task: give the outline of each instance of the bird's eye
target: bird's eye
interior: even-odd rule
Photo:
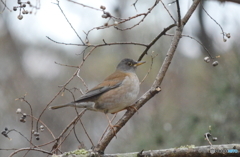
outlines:
[[[132,66],[132,63],[130,62],[126,63],[130,66]]]

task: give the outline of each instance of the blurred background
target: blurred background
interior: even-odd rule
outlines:
[[[183,37],[179,43],[177,51],[161,86],[162,91],[143,106],[123,128],[107,147],[105,153],[118,153],[179,147],[183,145],[208,145],[208,142],[203,138],[210,125],[212,129],[212,134],[219,139],[214,144],[240,143],[239,111],[240,105],[240,47],[239,43],[240,35],[238,28],[240,27],[240,5],[233,3],[220,3],[216,1],[203,1],[202,5],[207,11],[221,26],[225,32],[231,34],[231,38],[224,42],[220,27],[199,7],[188,22],[184,30],[184,34],[195,37],[208,49],[212,56],[220,56],[218,66],[212,67],[212,61],[208,63],[204,62],[204,57],[209,56],[201,45],[189,38]],[[83,47],[57,44],[47,39],[46,36],[60,42],[82,44],[65,19],[55,1],[40,1],[40,10],[33,10],[32,14],[24,15],[22,20],[18,20],[19,11],[9,11],[1,1],[0,30],[0,128],[16,129],[29,138],[30,126],[30,118],[24,123],[19,122],[20,115],[16,114],[16,109],[21,108],[24,113],[31,114],[28,105],[21,101],[14,100],[25,95],[26,100],[31,104],[35,116],[37,117],[60,89],[59,86],[64,84],[72,76],[76,69],[55,64],[55,62],[76,66],[81,64]],[[162,30],[173,22],[161,3],[156,7],[139,26],[127,31],[119,31],[113,28],[92,31],[89,36],[89,42],[93,44],[102,43],[102,38],[107,42],[129,42],[150,43]],[[93,87],[114,71],[117,64],[122,58],[132,58],[136,61],[145,48],[139,46],[129,45],[120,45],[102,47],[95,50],[85,62],[81,70],[80,75],[85,81],[89,88]],[[103,12],[94,10],[66,1],[60,0],[60,6],[75,29],[84,40],[85,33],[92,28],[103,25],[109,20],[101,18]],[[142,59],[148,62],[138,68],[137,73],[140,79],[144,77],[151,65],[151,53],[156,56],[154,60],[151,72],[141,85],[140,96],[150,88],[161,66],[171,42],[171,36],[164,36],[149,50],[149,54]],[[77,1],[99,9],[102,4],[113,16],[125,18],[145,12],[153,5],[155,1],[138,1],[136,5],[137,11],[132,5],[135,1],[121,0],[117,1],[103,0],[99,1],[87,0]],[[46,123],[57,137],[76,115],[74,108],[66,108],[52,111],[48,110],[43,114],[41,120]],[[87,111],[82,118],[83,123],[95,145],[96,144],[108,123],[103,113],[98,113]],[[9,136],[12,141],[0,135],[0,149],[29,147],[29,143],[17,133],[11,132]],[[62,151],[73,151],[80,145],[72,133],[62,147]],[[52,105],[62,104],[73,100],[72,95],[66,91],[53,101]],[[79,138],[89,150],[91,145],[79,123],[76,129]],[[76,88],[87,91],[80,79],[74,78],[66,88],[71,89]],[[35,144],[42,144],[52,139],[50,135],[46,130],[40,133],[40,141],[33,140]],[[181,2],[181,12],[183,17],[193,1],[188,0]],[[175,18],[176,16],[175,3],[167,5],[173,1],[163,0],[166,6]],[[118,27],[126,28],[135,24],[142,18],[137,18]],[[14,1],[7,0],[6,4],[11,9],[18,4]],[[0,150],[0,156],[6,156],[13,151]],[[26,156],[43,156],[42,153],[31,152]],[[81,95],[79,91],[72,90],[76,98]],[[120,112],[116,119],[120,118],[125,112]],[[50,146],[42,148],[51,150]],[[23,156],[23,152],[15,156]],[[174,33],[174,29],[167,33]],[[31,1],[33,5],[37,1]],[[115,21],[109,21],[110,25]]]

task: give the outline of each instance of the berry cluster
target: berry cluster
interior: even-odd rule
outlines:
[[[20,10],[19,11],[18,19],[21,20],[23,19],[23,14],[32,14],[32,11],[30,11],[26,10],[27,4],[29,7],[33,7],[30,1],[24,2],[23,2],[20,0],[18,0],[17,5],[18,3],[18,6],[14,6],[13,8],[13,12],[14,11]]]

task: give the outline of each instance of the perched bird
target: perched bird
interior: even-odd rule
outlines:
[[[55,106],[51,106],[50,109],[57,109],[65,107],[70,107],[85,108],[89,110],[102,112],[105,113],[111,127],[113,127],[110,120],[107,115],[108,112],[113,114],[126,109],[133,104],[137,97],[139,92],[139,80],[136,74],[136,70],[137,66],[146,63],[141,61],[138,62],[131,59],[124,59],[118,64],[114,73],[107,77],[104,81],[93,88],[83,95],[77,100],[67,104],[63,105]]]

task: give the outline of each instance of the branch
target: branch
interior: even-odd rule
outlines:
[[[37,148],[33,148],[27,147],[29,148],[22,148],[15,151],[8,156],[11,157],[18,153],[18,152],[31,150],[41,152],[47,154],[52,155],[52,153],[42,149]]]
[[[178,20],[178,25],[180,28],[182,24],[181,23],[181,12],[180,7],[179,0],[176,0],[177,6]]]
[[[65,18],[68,23],[72,29],[75,33],[78,38],[79,38],[83,45],[85,45],[85,44],[77,32],[72,25],[68,19],[60,6],[59,1],[57,0],[57,3],[56,4]]]
[[[171,157],[175,156],[180,157],[194,157],[192,156],[198,157],[202,156],[207,157],[222,157],[237,156],[240,148],[240,144],[225,144],[221,145],[203,146],[196,147],[193,145],[182,146],[179,148],[162,149],[158,150],[151,150],[138,152],[134,152],[118,154],[109,154],[101,155],[101,157],[117,157],[124,156],[129,157],[127,156],[146,157]],[[56,155],[53,157],[68,157],[73,156],[74,152],[74,151],[68,154],[67,156],[68,153],[63,155]],[[80,156],[84,157],[85,156],[93,156],[94,152],[88,152],[84,154],[80,154]]]
[[[148,50],[156,43],[157,40],[158,42],[158,38],[159,40],[161,36],[165,35],[167,31],[176,26],[176,24],[173,24],[171,25],[166,28],[164,28],[164,30],[153,40],[150,44],[146,46],[146,48],[140,56],[138,60],[139,61],[141,61],[143,57],[147,54]]]

